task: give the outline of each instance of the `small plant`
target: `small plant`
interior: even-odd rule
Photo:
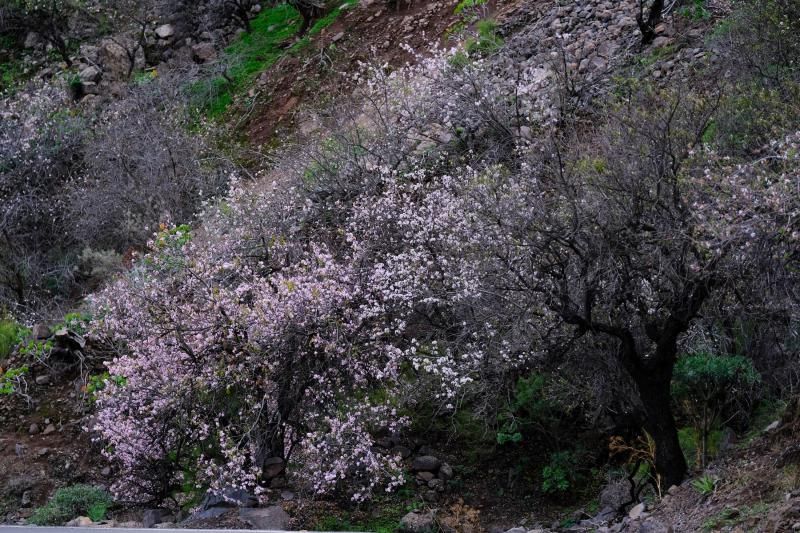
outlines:
[[[673,394],[692,422],[697,434],[699,466],[704,467],[708,457],[710,436],[722,420],[734,418],[741,411],[748,411],[747,394],[761,379],[750,360],[740,356],[717,356],[703,352],[680,357],[675,367],[672,385]]]
[[[0,320],[0,360],[8,357],[19,342],[21,337],[25,333],[25,329],[12,320]]]
[[[62,525],[66,522],[80,515],[86,515],[94,521],[99,521],[104,519],[107,512],[113,501],[111,497],[105,490],[87,484],[79,484],[57,490],[51,499],[46,505],[35,510],[33,514],[29,519],[29,523],[37,525]]]
[[[24,366],[16,368],[11,368],[0,374],[0,395],[9,395],[19,391],[22,384],[24,386],[24,375],[28,373],[29,370],[27,366]]]
[[[683,7],[678,12],[680,15],[695,21],[705,20],[711,17],[711,14],[706,5],[706,0],[692,0],[691,4]]]
[[[705,497],[711,495],[714,491],[716,487],[716,482],[710,475],[704,475],[691,481],[691,486],[700,494]]]
[[[502,46],[504,41],[497,32],[498,26],[496,21],[488,19],[478,21],[477,26],[477,37],[467,41],[465,47],[468,53],[473,54],[488,55],[496,51]]]
[[[563,451],[551,454],[549,463],[542,469],[542,491],[547,494],[553,495],[566,493],[574,483],[576,479],[576,466],[577,462],[573,453],[569,451]]]

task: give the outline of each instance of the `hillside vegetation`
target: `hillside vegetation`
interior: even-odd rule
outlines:
[[[792,0],[564,2],[275,3],[234,0],[187,3],[5,0],[0,6],[0,35],[5,41],[0,132],[0,390],[9,458],[18,457],[0,501],[8,519],[59,525],[83,513],[90,524],[113,516],[116,522],[377,531],[612,531],[790,530],[800,518],[796,446],[800,300],[800,6]],[[65,457],[79,441],[92,450],[76,475],[66,475],[45,443],[56,434]],[[27,463],[50,463],[36,479],[24,471]]]

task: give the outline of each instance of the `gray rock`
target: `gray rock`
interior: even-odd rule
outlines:
[[[289,515],[284,511],[282,507],[276,505],[264,508],[249,508],[241,509],[239,513],[240,519],[257,529],[268,530],[288,530],[290,519]]]
[[[192,56],[194,60],[199,63],[205,63],[211,61],[216,58],[217,54],[215,47],[211,42],[202,42],[192,46]]]
[[[281,492],[281,499],[285,501],[293,501],[295,498],[295,493],[291,491],[287,490],[285,490]]]
[[[645,505],[643,502],[636,505],[629,511],[628,515],[631,520],[636,520],[642,517],[642,516],[645,511]]]
[[[31,435],[35,435],[41,432],[39,425],[36,423],[32,423],[29,429],[29,434]]]
[[[639,533],[673,533],[673,529],[672,526],[667,525],[653,518],[649,518],[641,524],[638,530]]]
[[[400,522],[400,532],[405,533],[433,533],[436,529],[436,523],[434,515],[432,512],[424,513],[413,511],[403,516]]]
[[[56,428],[54,424],[51,423],[46,426],[42,434],[44,435],[48,435],[53,433],[56,432]]]
[[[427,483],[435,478],[435,475],[431,472],[425,471],[421,471],[423,472],[418,472],[416,476],[418,480],[420,480]]]
[[[230,488],[225,488],[221,494],[210,493],[206,495],[201,504],[201,510],[206,510],[215,507],[255,507],[258,503],[257,497],[242,489]]]
[[[65,524],[66,527],[88,527],[93,525],[93,521],[89,517],[81,516],[70,521]]]
[[[401,458],[406,459],[410,457],[412,453],[410,449],[404,446],[394,446],[390,451],[395,455],[399,455]]]
[[[439,469],[438,473],[438,477],[443,480],[447,481],[453,478],[454,474],[452,467],[446,463],[442,463]]]
[[[285,467],[283,459],[278,457],[273,457],[265,459],[263,466],[263,474],[266,479],[271,479],[276,477],[283,473]]]
[[[102,71],[97,67],[93,65],[87,67],[80,71],[79,77],[82,82],[98,82],[102,75]]]
[[[23,492],[21,499],[21,506],[24,507],[28,507],[31,505],[32,501],[32,495],[30,490],[27,490]]]
[[[522,527],[516,527],[506,531],[505,533],[527,533],[527,529]]]
[[[441,461],[437,458],[433,456],[429,455],[423,455],[415,458],[412,464],[412,471],[420,471],[435,472],[439,469],[441,465]]]
[[[24,43],[24,47],[29,49],[34,48],[40,45],[42,41],[40,37],[37,33],[33,32],[28,32],[25,39]]]
[[[781,423],[780,420],[775,420],[767,426],[764,430],[764,432],[768,432],[767,433],[776,431],[780,426]]]
[[[441,492],[444,490],[444,482],[440,479],[433,479],[427,482],[428,487],[434,490]]]
[[[189,517],[186,521],[189,522],[200,520],[210,519],[219,517],[228,512],[231,511],[231,507],[213,507],[208,509],[196,512]]]
[[[44,324],[38,323],[33,326],[32,333],[32,338],[35,340],[45,340],[49,338],[52,334],[50,328]]]
[[[175,35],[175,29],[173,25],[169,24],[165,24],[160,26],[155,29],[155,33],[159,39],[167,39]]]
[[[142,519],[142,528],[154,528],[157,524],[165,522],[168,515],[168,513],[161,509],[149,509],[144,511]]]
[[[630,486],[628,482],[624,480],[615,480],[610,482],[603,488],[599,497],[599,505],[601,509],[605,508],[620,509],[622,506],[631,501],[630,492]]]
[[[50,383],[50,376],[46,374],[44,374],[36,376],[35,381],[36,384],[41,386],[46,385]]]

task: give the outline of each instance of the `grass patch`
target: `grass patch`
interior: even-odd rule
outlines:
[[[27,330],[12,320],[0,320],[0,360],[7,358],[18,344],[19,344],[27,332]]]
[[[334,23],[344,10],[357,3],[358,0],[345,0],[313,24],[304,37],[288,48],[285,43],[298,34],[303,19],[295,8],[287,4],[281,4],[262,11],[251,23],[251,32],[242,34],[224,50],[219,64],[225,66],[225,71],[217,75],[195,83],[189,88],[190,97],[194,103],[193,107],[201,114],[212,119],[220,118],[233,103],[234,96],[250,87],[257,76],[272,66],[281,58],[291,53],[298,53],[310,44],[310,39]]]
[[[113,501],[110,495],[102,489],[89,485],[79,484],[57,490],[51,499],[46,505],[35,510],[32,516],[28,519],[29,523],[42,526],[47,525],[62,525],[75,517],[85,515],[95,521],[103,520]]]

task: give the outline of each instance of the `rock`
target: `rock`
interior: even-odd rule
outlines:
[[[46,426],[42,434],[44,435],[48,435],[53,433],[56,432],[56,428],[54,424],[51,423]]]
[[[394,446],[390,451],[395,455],[399,455],[402,459],[406,459],[410,457],[412,453],[410,449],[404,446]]]
[[[780,426],[781,423],[780,420],[775,420],[767,426],[764,430],[764,432],[768,433],[776,431]]]
[[[119,44],[109,39],[101,41],[98,50],[98,62],[102,67],[104,80],[122,80],[127,78],[130,67],[130,60],[126,50]],[[60,330],[59,332],[66,332],[66,330]]]
[[[680,490],[678,486],[674,485],[673,485],[671,486],[670,486],[667,492],[669,493],[667,494],[674,496]]]
[[[428,490],[423,493],[423,500],[429,503],[434,503],[438,502],[439,498],[439,495],[436,491],[432,490]]]
[[[154,528],[157,524],[165,522],[165,518],[169,515],[167,512],[161,509],[149,509],[145,510],[142,518],[142,528]]]
[[[434,533],[436,530],[436,523],[434,515],[432,512],[424,513],[413,511],[403,516],[400,522],[400,526],[399,531],[403,533]]]
[[[80,71],[79,77],[82,82],[98,82],[102,75],[102,71],[96,66],[92,65],[87,67]]]
[[[216,518],[230,511],[232,509],[229,507],[212,507],[212,508],[194,513],[187,519],[187,522]]]
[[[631,520],[636,520],[641,517],[645,510],[645,504],[642,502],[633,507],[629,512],[628,515]]]
[[[454,474],[453,469],[450,465],[446,463],[442,463],[439,469],[438,473],[438,477],[445,482],[453,478]]]
[[[429,455],[423,455],[415,458],[412,464],[412,471],[422,471],[435,472],[439,469],[441,465],[441,461],[437,458],[433,456]]]
[[[290,516],[279,506],[275,505],[264,508],[251,508],[241,509],[239,513],[240,519],[257,529],[268,530],[287,530],[290,523]]]
[[[672,39],[668,37],[663,36],[659,36],[654,39],[652,44],[654,48],[660,48],[668,45],[672,43]]]
[[[263,466],[263,474],[266,479],[271,479],[276,477],[283,473],[284,469],[284,462],[282,458],[276,457],[272,457],[265,460]]]
[[[38,47],[42,42],[42,41],[38,34],[34,32],[28,32],[25,39],[24,43],[24,47],[28,49]]]
[[[527,529],[522,527],[516,527],[506,531],[505,533],[527,533]]]
[[[177,525],[173,522],[160,522],[162,523],[155,524],[154,528],[157,529],[174,529]]]
[[[36,423],[32,423],[29,429],[29,434],[31,435],[35,435],[41,432],[39,425]]]
[[[32,338],[35,340],[45,340],[49,338],[52,334],[50,328],[44,324],[38,323],[33,326],[32,333]]]
[[[45,374],[40,375],[36,376],[35,381],[36,384],[41,386],[46,385],[50,383],[50,376]]]
[[[65,328],[61,328],[55,332],[54,337],[57,346],[72,350],[82,350],[85,348],[86,342],[82,336],[75,332]]]
[[[27,490],[23,492],[21,499],[21,506],[24,507],[28,507],[32,504],[32,499],[31,491]]]
[[[440,492],[444,491],[445,485],[444,487],[444,482],[440,479],[433,479],[427,482],[427,484],[429,488]]]
[[[111,473],[111,468],[107,466],[101,470],[101,475],[105,476],[109,476]]]
[[[599,507],[602,509],[606,508],[619,509],[631,500],[630,493],[630,487],[627,481],[624,480],[610,481],[602,490],[599,497]]]
[[[192,46],[192,56],[195,62],[200,63],[205,63],[211,61],[216,58],[217,54],[215,47],[211,42],[202,42]]]
[[[332,38],[332,42],[337,42],[344,38],[345,34],[344,32],[339,32]]]
[[[81,516],[70,521],[65,524],[66,527],[89,527],[93,525],[93,521],[89,517]]]
[[[642,523],[638,530],[639,533],[673,533],[673,528],[670,526],[668,526],[657,520],[652,518],[648,518],[645,522]]]
[[[140,529],[144,526],[142,522],[132,521],[128,521],[126,522],[122,522],[117,524],[117,526],[121,528],[134,529]]]
[[[426,483],[434,479],[435,475],[431,472],[423,471],[425,472],[418,472],[416,478]]]
[[[155,33],[159,39],[168,39],[175,35],[175,29],[173,25],[169,24],[165,24],[160,26],[155,29]]]
[[[215,507],[255,507],[258,503],[257,497],[242,489],[230,488],[225,488],[221,494],[210,493],[206,495],[201,504],[201,510],[206,510]]]
[[[293,501],[295,498],[295,493],[291,491],[287,490],[285,490],[281,492],[281,499],[285,501]]]

